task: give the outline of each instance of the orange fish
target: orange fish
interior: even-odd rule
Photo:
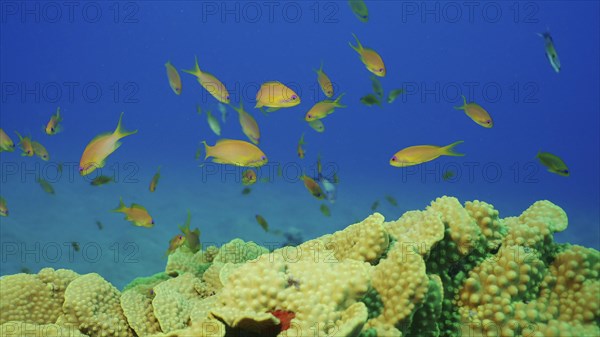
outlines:
[[[386,76],[386,69],[383,61],[380,55],[375,51],[369,48],[364,48],[355,34],[352,34],[356,40],[357,46],[353,46],[350,42],[350,45],[360,56],[361,61],[363,62],[368,70],[377,76],[382,77]]]
[[[335,108],[343,108],[347,107],[340,103],[341,98],[345,95],[342,93],[333,101],[329,100],[325,100],[317,103],[306,113],[305,118],[306,121],[309,122],[325,118],[330,114],[334,112]]]
[[[124,129],[122,125],[122,118],[124,113],[122,112],[119,119],[117,127],[113,133],[104,133],[97,136],[89,142],[84,151],[80,160],[79,169],[80,175],[84,176],[89,174],[98,168],[102,168],[105,164],[105,161],[107,157],[120,147],[121,144],[119,140],[129,135],[137,133],[137,130],[129,132]]]
[[[22,150],[23,151],[21,155],[24,156],[28,156],[30,157],[34,155],[34,150],[33,148],[31,139],[28,137],[22,137],[19,133],[15,131],[19,138],[19,144]]]
[[[266,155],[256,146],[248,142],[238,140],[224,139],[220,139],[214,146],[210,146],[205,142],[203,142],[205,149],[205,160],[209,157],[213,157],[213,162],[223,164],[228,164],[245,167],[259,167],[265,165],[268,161]]]
[[[34,151],[34,154],[40,157],[42,160],[47,161],[50,159],[48,152],[44,146],[38,142],[32,140],[31,145]]]
[[[484,108],[479,105],[475,103],[471,103],[467,104],[465,96],[463,94],[463,106],[458,107],[454,107],[455,109],[460,110],[464,110],[467,116],[471,118],[475,122],[481,126],[486,127],[484,128],[489,128],[493,127],[493,120],[489,114]]]
[[[328,97],[332,97],[334,94],[333,85],[331,81],[327,75],[323,72],[323,61],[320,68],[316,71],[316,72],[318,76],[317,80],[323,93]]]
[[[464,142],[462,141],[458,141],[447,146],[422,145],[409,147],[398,151],[390,160],[390,165],[397,167],[404,167],[416,165],[433,160],[443,155],[450,156],[464,156],[464,154],[454,152],[454,147]]]
[[[0,128],[0,152],[4,151],[13,152],[15,147],[15,145],[11,138]]]
[[[240,100],[240,106],[237,108],[232,106],[233,109],[238,112],[239,116],[239,122],[242,128],[243,133],[255,144],[258,144],[260,139],[260,133],[258,125],[255,119],[250,114],[245,111],[243,107],[243,104]]]
[[[165,65],[169,82],[171,89],[176,93],[174,94],[180,95],[182,90],[182,86],[180,76],[178,72],[174,66],[168,61]]]
[[[317,182],[313,179],[305,175],[303,175],[299,178],[303,179],[304,185],[313,196],[318,199],[324,199],[325,196],[321,188]]]
[[[142,206],[134,203],[130,207],[126,207],[121,197],[118,207],[111,211],[125,214],[125,220],[129,221],[136,226],[145,227],[149,228],[154,226],[154,221],[146,209]]]
[[[304,139],[304,133],[303,133],[298,143],[297,150],[298,157],[301,159],[304,159],[305,155],[305,151],[304,150],[301,146],[305,144]]]
[[[223,83],[218,80],[215,76],[206,72],[202,72],[198,66],[197,57],[195,59],[195,68],[192,70],[183,70],[183,71],[196,76],[197,80],[203,88],[209,92],[212,96],[220,102],[225,104],[229,104],[230,100],[229,94],[226,88]]]
[[[167,251],[165,255],[169,255],[174,252],[174,251],[185,243],[185,236],[181,234],[176,234],[169,242],[169,246]]]
[[[299,96],[294,91],[278,81],[270,81],[262,84],[256,95],[256,102],[255,108],[267,107],[272,108],[266,111],[274,111],[280,108],[292,107],[298,105],[301,101]]]
[[[58,123],[62,121],[62,117],[60,115],[60,107],[58,107],[55,115],[51,116],[51,117],[44,130],[47,135],[54,135],[62,130],[62,127]]]
[[[160,165],[157,170],[150,183],[150,184],[149,188],[150,192],[154,192],[156,189],[156,187],[160,177]]]

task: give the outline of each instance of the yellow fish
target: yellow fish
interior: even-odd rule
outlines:
[[[298,143],[297,150],[298,157],[301,159],[304,159],[305,155],[305,151],[304,150],[301,146],[305,144],[304,139],[304,133],[303,133]]]
[[[569,176],[570,172],[568,168],[564,162],[561,158],[557,156],[547,152],[543,152],[539,151],[536,158],[538,158],[543,165],[547,167],[549,172],[555,173],[562,176]]]
[[[47,135],[54,135],[62,130],[62,127],[58,124],[62,121],[62,117],[60,115],[60,107],[58,107],[55,115],[51,116],[51,117],[44,130]]]
[[[21,155],[24,156],[28,156],[30,157],[34,155],[34,150],[32,146],[32,142],[30,138],[28,137],[22,137],[19,133],[15,131],[19,138],[19,144],[22,150],[23,151]]]
[[[14,152],[15,145],[11,138],[0,128],[0,152],[6,151],[10,152]]]
[[[450,156],[464,156],[464,154],[454,152],[453,149],[456,145],[463,143],[463,141],[458,141],[447,146],[441,147],[442,146],[424,145],[414,146],[403,149],[397,152],[389,161],[390,165],[397,167],[404,167],[416,165],[433,160],[443,155]]]
[[[257,180],[257,178],[256,173],[252,170],[247,170],[242,173],[242,184],[247,186],[250,185],[254,184]]]
[[[283,108],[296,106],[301,102],[300,98],[294,91],[278,81],[264,82],[256,95],[256,103],[255,108],[267,107],[274,108]]]
[[[160,176],[160,165],[157,170],[150,183],[149,188],[150,192],[154,192],[156,189]]]
[[[219,123],[217,119],[214,117],[210,111],[208,111],[206,112],[207,116],[207,121],[210,128],[217,136],[220,136],[221,132],[221,128]]]
[[[185,243],[188,248],[194,253],[198,252],[201,247],[199,238],[200,236],[200,231],[197,227],[193,230],[190,229],[191,221],[191,214],[189,210],[188,210],[185,224],[182,226],[178,226],[181,231],[185,237]]]
[[[318,119],[308,122],[309,126],[319,133],[321,133],[325,131],[325,127],[323,122],[319,119]]]
[[[130,208],[126,206],[123,201],[121,197],[118,207],[111,211],[125,214],[125,220],[129,221],[136,226],[149,228],[154,226],[154,221],[147,211],[143,206],[133,203]]]
[[[554,45],[553,40],[549,32],[539,33],[537,34],[544,39],[545,45],[545,49],[546,55],[552,67],[556,73],[559,73],[561,69],[561,65]]]
[[[305,175],[303,175],[300,177],[303,181],[305,186],[308,190],[315,198],[320,199],[324,199],[325,196],[321,188],[317,182],[313,179]]]
[[[44,146],[38,142],[32,140],[31,145],[34,151],[34,154],[40,157],[42,160],[47,161],[50,159],[48,152]]]
[[[3,197],[0,196],[0,216],[8,216],[9,214],[9,212],[6,201]]]
[[[343,108],[347,107],[343,105],[338,101],[343,97],[345,93],[342,93],[337,99],[333,101],[329,100],[325,100],[317,103],[306,113],[305,118],[306,121],[309,122],[319,119],[325,118],[328,115],[334,112],[335,108]]]
[[[240,104],[239,108],[232,106],[233,109],[238,112],[239,118],[239,122],[242,128],[243,133],[255,144],[258,144],[260,140],[260,131],[257,123],[255,119],[249,113],[245,111],[243,107],[243,104],[240,100]]]
[[[323,64],[322,62],[320,67],[316,72],[318,76],[317,80],[323,93],[328,97],[332,97],[334,94],[333,86],[331,81],[327,75],[323,72]]]
[[[368,70],[377,76],[382,77],[386,76],[386,69],[383,61],[381,57],[377,52],[373,50],[368,48],[364,48],[355,34],[352,34],[356,40],[357,43],[356,47],[350,43],[350,45],[355,51],[359,53],[361,60],[365,65]]]
[[[178,72],[174,66],[169,62],[171,61],[167,61],[165,65],[169,82],[169,84],[171,88],[174,92],[175,94],[180,95],[182,90],[182,85],[179,73]]]
[[[89,142],[84,151],[80,160],[79,169],[80,175],[84,176],[89,174],[98,168],[102,168],[105,164],[105,161],[107,157],[120,147],[121,144],[119,140],[129,135],[137,133],[137,130],[129,132],[122,127],[122,118],[124,113],[122,112],[119,119],[117,127],[113,133],[104,133],[97,136]]]
[[[348,0],[348,3],[351,8],[353,12],[361,22],[368,22],[368,9],[365,4],[363,0]]]
[[[203,88],[207,90],[210,94],[220,102],[225,104],[229,104],[230,100],[229,94],[226,88],[223,83],[219,81],[216,77],[206,72],[202,72],[198,66],[197,57],[195,59],[195,68],[192,70],[183,70],[186,72],[196,76],[198,81]]]
[[[458,107],[454,107],[455,109],[460,110],[464,110],[467,115],[474,121],[481,126],[486,127],[484,128],[489,128],[493,127],[493,120],[489,114],[484,108],[479,105],[475,103],[471,103],[467,104],[465,96],[463,94],[463,106]]]
[[[246,167],[259,167],[265,165],[268,161],[266,155],[257,147],[251,143],[239,140],[221,139],[214,146],[210,146],[205,142],[203,142],[205,149],[205,160],[209,157],[213,157],[213,162],[218,163]]]

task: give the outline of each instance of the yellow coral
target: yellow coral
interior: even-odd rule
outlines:
[[[141,284],[133,287],[125,291],[121,294],[120,301],[121,306],[129,324],[138,336],[144,336],[162,331],[153,310],[152,301],[155,295],[154,292],[153,287],[162,282],[162,278],[154,282],[147,284]]]
[[[443,239],[444,235],[444,225],[438,212],[429,209],[425,211],[409,211],[404,213],[398,220],[391,222],[385,222],[384,227],[391,236],[395,239],[397,244],[406,249],[414,247],[416,251],[422,255],[427,254],[434,245],[434,244]]]
[[[73,327],[66,327],[55,324],[34,324],[14,321],[10,321],[0,325],[0,336],[7,337],[81,337],[86,337],[87,335],[80,333],[80,331]]]
[[[181,246],[174,251],[173,253],[169,254],[167,264],[165,269],[165,273],[174,276],[185,273],[193,273],[197,276],[201,276],[205,269],[208,268],[210,261],[213,257],[212,253],[207,254],[203,251],[193,252],[186,246]]]
[[[67,286],[70,282],[79,276],[77,273],[67,270],[55,270],[51,268],[44,268],[37,274],[21,274],[11,275],[0,278],[0,324],[10,321],[17,321],[40,324],[46,324],[55,323],[58,318],[62,313],[62,306],[64,299],[64,293]]]
[[[154,314],[158,320],[162,331],[168,332],[186,327],[190,319],[190,313],[195,302],[202,299],[196,289],[200,285],[201,281],[191,273],[185,273],[175,278],[162,282],[154,287],[155,296],[152,301],[152,305],[154,309]]]
[[[474,200],[476,201],[465,202],[465,208],[471,217],[475,219],[485,239],[486,237],[488,249],[496,249],[498,248],[505,233],[505,228],[499,218],[499,212],[491,205],[482,201]]]
[[[334,252],[334,256],[339,260],[346,259],[351,259],[359,261],[374,262],[387,250],[389,243],[389,236],[383,226],[384,218],[380,213],[375,213],[361,222],[349,226],[342,231],[338,231],[330,235],[323,236],[317,239],[325,245],[326,249]],[[310,241],[299,247],[306,247],[316,243]]]
[[[289,261],[280,249],[270,254],[264,255],[251,262],[243,265],[232,273],[220,294],[218,304],[210,313],[232,327],[242,328],[258,333],[275,326],[280,322],[270,312],[277,310],[291,311],[295,313],[290,330],[297,330],[302,336],[312,332],[317,336],[324,336],[338,330],[351,331],[360,330],[364,322],[350,317],[352,314],[362,318],[364,311],[353,305],[368,291],[368,265],[363,262],[350,260],[336,261],[326,261],[320,258],[316,260],[309,258]],[[334,259],[333,252],[318,257],[328,255]],[[343,325],[338,327],[337,322]]]
[[[213,262],[232,263],[242,263],[254,259],[263,254],[268,253],[268,249],[264,248],[253,242],[246,242],[240,239],[235,239],[225,244],[220,248],[218,253],[214,257]]]
[[[456,198],[444,196],[439,198],[432,202],[428,209],[432,209],[440,213],[442,220],[447,227],[450,235],[450,239],[456,244],[459,253],[464,256],[471,252],[481,241],[481,230],[477,224]]]
[[[373,288],[379,293],[384,306],[382,313],[378,316],[368,321],[367,327],[372,328],[380,326],[394,326],[398,328],[400,324],[411,316],[415,308],[421,305],[422,301],[428,290],[429,279],[426,273],[425,263],[422,256],[413,250],[407,249],[398,244],[394,244],[390,249],[386,258],[381,260],[379,264],[374,267],[371,275]]]
[[[99,275],[95,273],[91,273],[78,277],[70,283],[65,292],[65,300],[63,306],[63,316],[59,318],[60,324],[66,326],[75,326],[83,333],[91,336],[114,337],[130,337],[134,336],[134,332],[130,329],[120,304],[120,294],[118,290]]]

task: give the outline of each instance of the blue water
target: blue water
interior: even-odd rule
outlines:
[[[287,231],[294,227],[307,239],[338,230],[369,215],[374,200],[380,200],[379,211],[392,221],[408,210],[425,208],[436,196],[453,195],[463,202],[478,199],[494,204],[502,216],[516,216],[537,200],[547,199],[562,207],[569,215],[569,228],[556,236],[557,240],[600,248],[599,114],[599,2],[475,2],[471,8],[460,2],[368,1],[370,22],[360,23],[345,2],[310,1],[292,2],[88,2],[71,8],[61,2],[1,2],[1,127],[16,141],[15,130],[44,144],[50,153],[51,161],[19,156],[20,150],[1,153],[1,195],[7,200],[11,215],[0,218],[2,253],[1,274],[13,274],[25,267],[35,272],[44,266],[73,269],[80,273],[97,272],[120,287],[134,277],[163,270],[168,241],[191,210],[193,226],[201,229],[203,242],[220,244],[236,237],[277,247],[284,239],[262,231],[253,217],[261,213],[273,229]],[[219,138],[207,127],[206,116],[195,113],[197,104],[220,118],[217,102],[184,69],[191,69],[196,55],[201,69],[213,74],[226,85],[236,106],[240,99],[261,125],[261,147],[271,162],[258,173],[273,180],[256,184],[249,195],[241,195],[240,169],[210,163],[201,168],[194,157],[200,141],[214,142]],[[123,146],[110,156],[102,173],[115,176],[118,183],[95,188],[77,174],[77,164],[87,143],[97,134],[114,130],[121,111],[125,128],[139,133],[123,139]],[[358,99],[372,91],[370,75],[349,43],[354,32],[365,46],[376,50],[385,61],[388,75],[380,80],[386,92],[401,87],[407,91],[392,104],[366,107]],[[346,106],[324,119],[326,131],[318,134],[303,121],[304,114],[315,103],[325,98],[317,84],[314,70],[322,63]],[[313,198],[298,179],[301,170],[314,175],[317,155],[321,155],[328,174],[336,172],[340,180],[331,218],[323,216],[318,209],[323,202]],[[443,157],[423,165],[403,169],[389,166],[390,157],[404,147],[423,144],[446,145],[459,140],[465,141],[455,149],[465,157]],[[275,80],[285,83],[300,95],[302,104],[266,116],[254,108],[256,92],[261,83]],[[111,211],[120,199],[145,205],[155,220],[155,228],[136,228]],[[492,129],[481,128],[453,106],[462,105],[461,93],[488,110],[496,123]],[[534,158],[540,149],[562,157],[572,173],[567,178],[549,172]],[[561,73],[555,73],[545,56],[543,39],[535,34],[550,30],[562,65]],[[222,138],[245,139],[233,110],[229,107],[226,123],[222,124]],[[170,60],[179,71],[184,85],[180,97],[169,88],[164,64]],[[40,130],[60,105],[64,132],[49,137]],[[47,195],[35,181],[38,175],[52,182],[57,194]],[[162,175],[156,193],[150,193],[147,186],[159,165]],[[305,132],[305,160],[296,156],[297,142]],[[440,178],[448,168],[458,173],[450,182]],[[388,194],[398,199],[399,207],[391,206],[384,198]],[[80,253],[70,249],[72,240],[80,243]],[[285,168],[283,178],[276,175],[276,164]],[[56,175],[56,164],[63,163],[63,174]],[[105,227],[99,231],[95,221],[101,221]]]

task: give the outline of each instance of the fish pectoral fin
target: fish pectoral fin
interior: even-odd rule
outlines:
[[[279,107],[271,107],[267,109],[266,112],[274,112],[280,109]]]

